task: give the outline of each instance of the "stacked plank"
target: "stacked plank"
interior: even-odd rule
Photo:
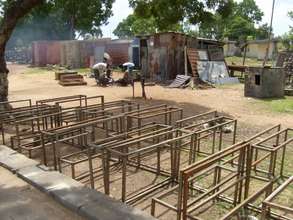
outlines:
[[[63,75],[74,74],[78,74],[78,72],[77,71],[69,70],[59,70],[61,71],[56,71],[55,74],[55,80],[60,80],[61,76]]]
[[[181,75],[177,75],[175,80],[167,87],[170,88],[183,88],[187,86],[190,81],[191,77],[189,76]]]
[[[197,50],[193,48],[188,48],[187,50],[187,54],[189,62],[191,66],[192,74],[193,77],[197,77],[198,76],[197,67],[197,61],[199,60],[199,56]]]
[[[59,84],[63,86],[74,86],[83,85],[87,85],[87,82],[85,81],[83,76],[78,74],[77,75],[77,71],[76,73],[71,73],[61,74],[59,77]]]

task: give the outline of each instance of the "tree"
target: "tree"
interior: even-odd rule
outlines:
[[[3,18],[1,19],[0,30],[0,102],[7,101],[8,91],[8,81],[7,77],[8,71],[5,60],[5,48],[8,41],[18,21],[28,13],[29,13],[31,9],[43,3],[43,0],[8,0],[4,2],[2,0],[3,8]]]
[[[230,40],[242,41],[247,39],[249,37],[253,39],[266,39],[268,36],[269,27],[267,24],[259,25],[259,23],[262,19],[263,13],[256,4],[254,0],[243,0],[241,3],[233,2],[231,8],[232,6],[232,12],[228,16],[224,16],[218,13],[214,14],[213,17],[212,22],[202,22],[199,26],[199,32],[200,36],[218,39],[222,39],[227,38]],[[258,25],[259,27],[255,27]]]
[[[291,25],[290,28],[289,32],[284,34],[281,39],[282,39],[282,43],[283,45],[286,49],[287,50],[293,50],[293,28]],[[291,11],[289,12],[288,13],[289,18],[293,21],[293,11]]]
[[[180,31],[197,36],[197,31],[191,29],[190,26],[195,25],[200,25],[204,23],[208,25],[214,24],[215,16],[220,16],[227,17],[231,12],[233,8],[234,2],[233,0],[186,0],[182,1],[174,0],[151,0],[147,1],[143,0],[129,0],[130,6],[134,7],[134,17],[125,20],[119,24],[115,32],[119,35],[117,32],[124,33],[128,36],[133,34],[133,26],[134,20],[138,23],[142,23],[146,22],[147,24],[152,23],[148,27],[145,32],[154,32],[154,28],[157,32],[166,31]],[[138,33],[142,33],[146,30],[144,29],[138,31]],[[151,27],[151,31],[147,30]]]
[[[40,12],[48,12],[51,13],[52,8],[57,10],[57,17],[62,19],[64,25],[69,25],[70,29],[71,37],[74,37],[75,33],[78,32],[82,35],[88,32],[92,34],[96,33],[98,31],[101,24],[106,23],[107,19],[111,14],[112,4],[115,0],[83,0],[77,4],[76,0],[5,0],[0,0],[0,39],[0,102],[7,101],[8,91],[8,78],[7,80],[8,71],[5,60],[5,49],[8,41],[18,23],[22,21],[22,19],[30,19],[30,15],[26,17],[30,11],[38,6],[45,5],[49,7]],[[44,13],[44,17],[49,14]]]
[[[58,11],[51,12],[53,6],[52,2],[48,3],[42,5],[32,9],[32,11],[19,21],[10,39],[7,44],[7,49],[12,49],[16,47],[28,47],[32,41],[41,40],[65,40],[70,39],[69,35],[70,31],[69,26],[63,20],[60,12]]]
[[[255,38],[258,36],[263,37],[263,27],[260,28],[258,33],[255,25],[259,23],[263,17],[263,13],[257,5],[254,0],[243,0],[238,3],[233,0],[180,0],[182,1],[174,0],[151,0],[147,1],[141,0],[129,0],[131,6],[134,7],[136,15],[143,18],[152,18],[153,16],[158,31],[170,29],[170,25],[181,24],[181,28],[184,22],[188,22],[192,25],[197,25],[199,28],[198,35],[204,37],[219,39],[227,37],[232,40],[237,40],[246,38],[251,35]]]
[[[244,0],[237,4],[235,9],[234,14],[239,16],[243,18],[248,21],[252,22],[253,23],[257,23],[261,21],[264,14],[259,8],[256,3],[255,0]]]
[[[233,3],[233,0],[204,0],[206,1],[198,0],[151,0],[147,1],[143,0],[129,0],[131,6],[135,9],[135,13],[139,16],[145,18],[154,18],[159,31],[163,30],[170,29],[170,26],[176,25],[183,22],[187,20],[189,22],[194,25],[205,21],[205,22],[209,21],[212,22],[213,18],[213,14],[216,13],[226,16],[231,13],[231,7]]]
[[[71,39],[75,39],[75,33],[78,32],[82,36],[89,33],[92,35],[101,35],[100,25],[105,24],[108,19],[112,14],[112,5],[115,0],[84,0],[80,1],[72,0],[55,0],[54,3],[53,11],[58,10],[62,15],[63,20],[69,25]]]
[[[160,29],[160,31],[181,31],[183,30],[183,26],[179,24],[169,25],[168,28],[159,28],[158,24],[156,23],[156,19],[153,17],[148,18],[140,17],[135,14],[131,14],[125,19],[122,22],[121,21],[113,32],[117,37],[122,38],[131,38],[138,35],[149,34],[156,33],[158,29]]]
[[[93,36],[101,36],[102,34],[100,27],[101,25],[106,23],[108,18],[112,15],[112,4],[114,0],[86,0],[82,1],[77,4],[75,0],[51,0],[35,8],[27,15],[19,21],[11,38],[8,43],[9,48],[15,47],[17,45],[22,46],[26,46],[30,45],[32,41],[41,40],[68,40],[76,38],[76,34],[83,36],[90,34]]]
[[[267,39],[268,37],[269,32],[270,34],[270,26],[266,23],[264,24],[259,26],[255,31],[255,39],[259,40],[263,39]]]
[[[132,14],[122,21],[121,21],[113,32],[117,37],[122,38],[131,38],[137,35],[142,34],[146,34],[155,33],[157,28],[153,17],[149,18],[145,18],[137,17],[136,15]]]
[[[237,16],[233,18],[233,20],[229,26],[224,34],[224,36],[229,38],[231,40],[236,40],[245,41],[247,37],[248,36],[253,35],[255,30],[253,23],[250,22],[242,17],[238,16]]]
[[[200,36],[212,38],[219,39],[227,38],[231,40],[241,40],[245,39],[249,36],[252,36],[253,38],[262,39],[267,38],[267,34],[263,33],[269,28],[265,25],[263,25],[258,28],[254,27],[262,20],[263,13],[256,4],[254,0],[244,0],[241,2],[231,2],[231,13],[227,15],[223,15],[217,12],[212,16],[211,20],[201,22],[199,25],[199,32]]]

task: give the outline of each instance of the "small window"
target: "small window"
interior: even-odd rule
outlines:
[[[256,85],[260,85],[260,80],[261,82],[260,78],[261,80],[260,75],[255,75],[255,83]]]

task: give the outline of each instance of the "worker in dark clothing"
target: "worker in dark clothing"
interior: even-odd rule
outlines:
[[[117,80],[116,83],[120,85],[121,86],[128,86],[129,83],[130,85],[131,81],[131,80],[129,76],[128,70],[127,69],[124,73],[123,77]]]

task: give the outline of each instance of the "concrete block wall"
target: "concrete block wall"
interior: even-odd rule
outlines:
[[[244,88],[245,93],[244,95],[248,97],[265,98],[277,98],[284,97],[285,83],[285,74],[283,68],[274,68],[250,67],[245,76],[245,90]]]

